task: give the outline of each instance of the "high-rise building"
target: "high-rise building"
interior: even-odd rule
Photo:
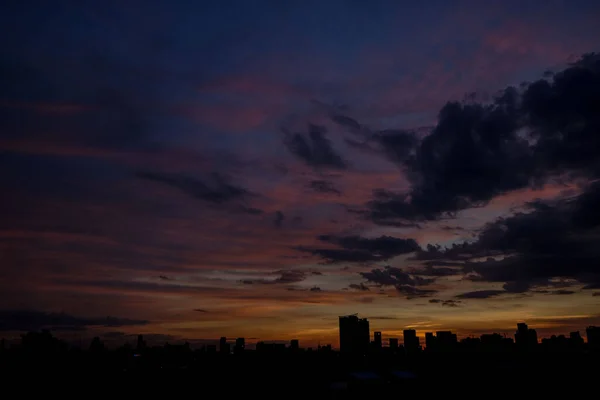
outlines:
[[[389,346],[392,351],[397,351],[398,349],[398,345],[399,343],[397,338],[390,338],[389,341]]]
[[[515,334],[515,344],[521,349],[525,348],[529,348],[538,344],[537,333],[534,329],[529,329],[526,323],[517,323],[517,331]]]
[[[412,329],[407,329],[409,330],[404,330],[403,334],[404,336],[404,347],[407,352],[413,352],[419,350],[420,346],[419,341],[419,339],[416,334],[416,330]]]
[[[374,332],[374,345],[375,349],[381,349],[382,347],[382,336],[381,332],[377,331],[378,332]]]
[[[245,340],[242,336],[242,338],[237,338],[235,343],[234,352],[236,354],[242,354],[245,349]]]
[[[588,346],[592,349],[600,349],[600,327],[592,326],[590,326],[586,328],[586,333]]]
[[[299,340],[297,339],[292,339],[290,343],[290,349],[295,351],[299,350]]]
[[[143,335],[139,334],[137,340],[137,351],[141,351],[145,349],[146,347],[146,343],[143,338]]]
[[[358,318],[357,314],[345,316],[339,316],[340,351],[344,353],[361,354],[365,354],[368,350],[370,339],[369,321],[365,318]]]
[[[223,354],[230,354],[230,346],[228,342],[227,344],[227,341],[226,337],[221,337],[219,343],[219,352]]]
[[[425,337],[425,341],[426,347],[429,351],[434,350],[436,342],[436,338],[433,333],[434,332],[426,332]]]

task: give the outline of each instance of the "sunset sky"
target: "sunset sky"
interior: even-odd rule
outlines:
[[[600,325],[600,185],[594,182],[600,175],[600,60],[581,55],[600,50],[600,7],[598,1],[258,1],[21,1],[7,1],[0,11],[0,299],[0,337],[14,337],[24,330],[48,328],[67,338],[101,337],[118,342],[140,332],[157,341],[187,340],[198,343],[223,337],[246,337],[248,342],[299,339],[302,346],[338,342],[338,315],[358,313],[387,339],[413,327],[421,337],[426,331],[453,330],[461,337],[491,331],[514,334],[517,322],[525,321],[542,336]]]

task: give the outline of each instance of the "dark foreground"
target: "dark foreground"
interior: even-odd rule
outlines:
[[[124,360],[109,359],[105,357],[63,360],[5,359],[2,364],[1,378],[5,389],[15,386],[21,395],[40,394],[53,397],[110,396],[116,397],[141,396],[182,396],[198,398],[313,398],[322,399],[366,398],[379,395],[460,396],[491,398],[508,395],[564,396],[596,392],[600,386],[600,360],[597,354],[541,354],[537,355],[499,354],[438,354],[399,359],[346,359],[337,354],[324,356],[306,357],[287,357],[247,355],[225,357],[206,357],[182,363],[137,358]]]

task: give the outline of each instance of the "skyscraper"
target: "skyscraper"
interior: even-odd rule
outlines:
[[[537,336],[537,332],[533,329],[529,329],[526,323],[517,323],[517,331],[515,334],[515,342],[518,347],[522,349],[534,347],[538,344]]]
[[[404,347],[406,351],[412,352],[418,350],[420,346],[419,343],[419,339],[416,334],[416,330],[412,329],[408,329],[410,330],[404,330],[403,334],[404,336]]]
[[[234,349],[234,353],[237,354],[242,354],[245,349],[245,339],[243,338],[237,338],[235,344]]]
[[[595,349],[600,349],[600,327],[592,326],[590,326],[586,328],[586,333],[588,346],[592,349],[597,350]]]
[[[381,349],[382,347],[382,336],[381,332],[377,331],[374,334],[374,345],[375,349]]]
[[[219,352],[223,354],[229,354],[230,352],[230,346],[228,342],[227,344],[227,340],[226,337],[221,337],[219,343]]]
[[[365,354],[368,350],[370,339],[369,321],[365,318],[358,318],[357,314],[345,316],[339,316],[339,318],[340,351],[344,353],[361,354]]]

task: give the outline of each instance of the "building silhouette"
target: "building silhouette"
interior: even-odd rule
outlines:
[[[375,350],[381,350],[382,348],[382,333],[378,331],[377,331],[375,332],[374,333],[374,342],[373,342]]]
[[[591,349],[596,350],[600,349],[600,327],[592,326],[588,326],[586,329],[586,334],[588,345]]]
[[[230,354],[230,346],[228,342],[227,344],[227,340],[226,337],[221,337],[219,343],[219,352],[222,354]]]
[[[340,352],[351,354],[366,354],[368,350],[370,342],[370,334],[369,323],[366,318],[358,318],[357,313],[352,315],[340,316],[339,320]]]
[[[234,349],[234,353],[236,354],[240,354],[244,352],[245,348],[245,338],[241,337],[242,338],[237,338],[235,344]]]
[[[143,340],[143,335],[139,334],[137,340],[137,351],[140,352],[146,349],[146,343],[144,339]]]
[[[389,346],[391,351],[395,352],[398,350],[399,344],[398,338],[390,338],[389,341]]]
[[[292,339],[290,342],[290,349],[293,351],[298,351],[299,349],[299,340],[297,339]]]
[[[403,330],[404,340],[404,347],[407,352],[414,352],[419,350],[420,348],[419,339],[416,334],[416,330],[413,329]]]
[[[434,336],[433,332],[426,332],[425,337],[425,341],[426,347],[428,350],[432,350],[435,348],[436,340],[435,336]]]
[[[515,343],[520,349],[524,349],[531,348],[538,344],[537,333],[534,329],[529,329],[526,323],[517,323],[517,331],[515,334]]]

